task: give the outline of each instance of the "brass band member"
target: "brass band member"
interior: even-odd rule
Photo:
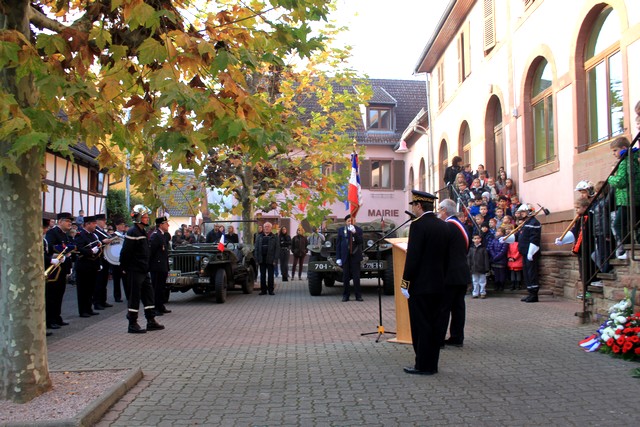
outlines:
[[[98,238],[95,234],[96,220],[95,216],[86,216],[84,219],[84,227],[75,237],[76,250],[78,251],[78,257],[76,263],[76,287],[79,313],[80,317],[89,317],[100,313],[92,311],[92,300],[95,288],[97,274],[101,264],[100,252],[100,242]]]
[[[103,251],[101,253],[100,260],[101,268],[97,274],[96,283],[93,298],[94,310],[103,310],[106,308],[114,306],[107,302],[107,289],[109,273],[111,265],[104,257]],[[106,214],[96,214],[96,224],[95,233],[102,245],[109,245],[113,240],[106,230]]]
[[[46,280],[46,323],[48,328],[54,329],[58,329],[62,326],[69,325],[61,317],[62,302],[67,283],[67,275],[71,272],[72,261],[70,256],[64,256],[60,261],[62,265],[53,272]],[[46,232],[45,239],[47,243],[47,251],[49,256],[55,258],[71,241],[67,233],[70,231],[73,217],[71,213],[65,212],[57,214],[57,225]]]

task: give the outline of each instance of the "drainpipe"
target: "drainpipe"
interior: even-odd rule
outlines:
[[[430,191],[435,194],[434,192],[438,190],[435,188],[434,175],[434,158],[433,135],[432,122],[431,118],[430,97],[430,87],[431,73],[426,73],[426,87],[427,109],[428,126],[429,132],[427,136],[428,137],[429,157],[428,178]]]

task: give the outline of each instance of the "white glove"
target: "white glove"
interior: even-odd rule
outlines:
[[[342,262],[341,259],[337,259],[336,262],[336,263],[338,266],[342,266]]]
[[[515,235],[511,235],[506,238],[504,237],[500,237],[499,240],[500,243],[511,243],[515,242]]]
[[[99,252],[99,248],[98,247],[94,247],[91,249],[93,254],[97,254]]]
[[[533,261],[533,258],[540,248],[536,245],[532,243],[530,243],[527,258],[529,261]]]
[[[401,291],[403,295],[404,297],[405,295],[405,298],[409,299],[410,297],[410,295],[408,289],[402,288],[401,287]]]
[[[61,263],[64,263],[66,259],[66,255],[65,257],[64,254],[60,260]]]
[[[561,245],[568,244],[575,242],[575,237],[571,231],[565,235],[562,239],[558,238],[555,239],[555,244],[559,246]]]
[[[61,261],[56,258],[52,258],[51,260],[51,264],[54,265],[58,265],[60,262]]]
[[[354,226],[353,225],[349,225],[348,230],[353,233],[355,233],[356,230]]]

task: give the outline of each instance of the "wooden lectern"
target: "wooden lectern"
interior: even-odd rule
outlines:
[[[388,341],[405,344],[412,344],[412,339],[410,327],[410,323],[407,299],[401,294],[401,287],[402,279],[406,257],[408,238],[388,238],[385,240],[393,245],[392,251],[393,255],[394,281],[395,306],[396,312],[396,337]]]

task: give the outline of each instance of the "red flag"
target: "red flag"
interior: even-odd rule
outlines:
[[[353,221],[355,224],[355,218],[357,213],[359,209],[362,205],[362,199],[360,179],[358,165],[358,155],[354,152],[351,156],[352,165],[348,188],[348,200],[350,207],[350,213]]]

